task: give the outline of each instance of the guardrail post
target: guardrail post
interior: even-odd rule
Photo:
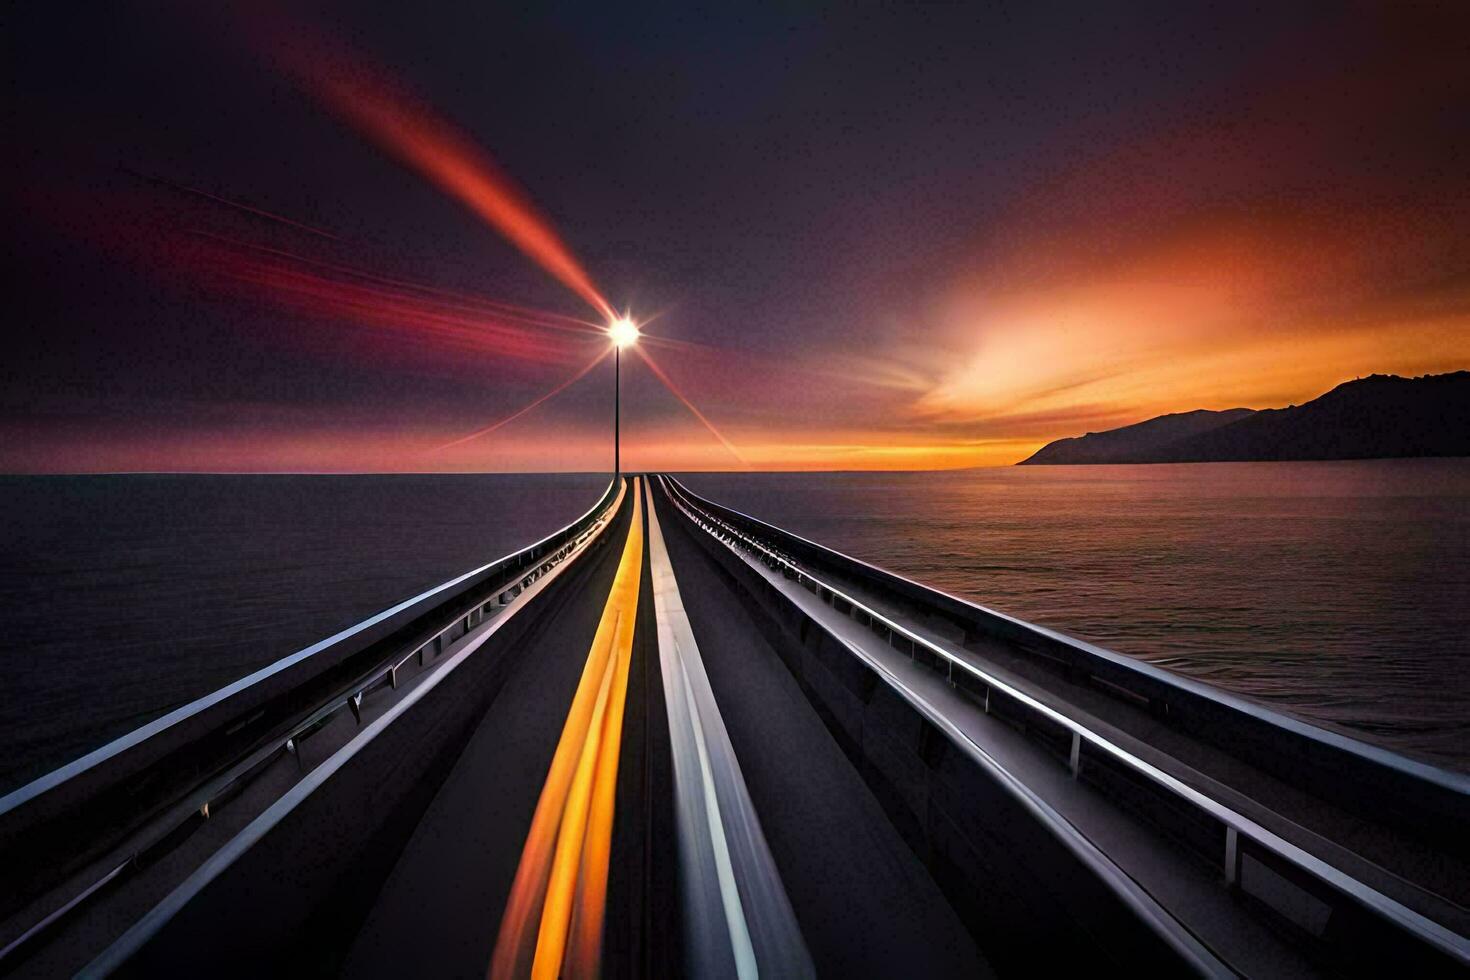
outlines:
[[[1080,760],[1081,742],[1080,733],[1073,731],[1071,739],[1071,745],[1069,763],[1072,776],[1075,778],[1079,775],[1080,769]]]
[[[1233,887],[1237,886],[1239,875],[1239,863],[1238,830],[1233,826],[1227,824],[1225,838],[1225,877],[1227,885]]]

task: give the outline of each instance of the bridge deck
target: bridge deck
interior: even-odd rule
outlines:
[[[370,909],[345,961],[345,973],[355,976],[482,976],[495,945],[496,933],[536,805],[566,713],[550,707],[570,705],[618,563],[618,548],[604,548],[594,557],[576,591],[562,593],[524,640],[528,655],[520,656],[413,831]]]
[[[948,682],[945,676],[897,650],[868,629],[762,563],[746,558],[749,567],[869,662],[898,689],[948,719],[968,739],[1080,831],[1147,892],[1232,965],[1253,976],[1309,976],[1315,972],[1303,952],[1262,921],[1241,912],[1230,894],[1219,887],[1220,870],[1205,866],[1163,841],[1114,802],[1074,777],[1060,760],[1000,717],[989,713]]]
[[[1390,961],[1427,975],[1470,967],[1464,924],[1465,859],[1353,814],[1174,727],[1014,644],[967,630],[917,588],[889,589],[812,545],[795,560],[777,529],[732,524],[670,481],[636,481],[560,534],[362,635],[320,662],[295,657],[289,684],[242,686],[10,800],[0,815],[0,857],[33,869],[0,926],[0,972],[19,975],[310,972],[350,975],[519,976],[535,961],[628,976],[785,974],[956,976],[1108,967],[1142,972],[1294,976],[1375,971]],[[158,794],[121,832],[56,855],[61,872],[45,877],[48,828],[104,826],[115,801]]]
[[[842,751],[744,605],[691,537],[690,526],[661,500],[659,507],[672,561],[733,742],[747,776],[751,794],[821,976],[983,976],[990,972],[976,943],[929,874],[892,825],[850,759]]]
[[[820,567],[822,578],[871,608],[899,622],[957,658],[991,671],[1039,700],[1082,721],[1170,774],[1247,814],[1299,846],[1323,857],[1414,909],[1463,931],[1470,931],[1470,861],[1404,833],[1366,819],[1267,772],[1232,753],[1178,731],[1135,702],[1115,696],[1000,639],[969,635],[954,623],[833,566]]]

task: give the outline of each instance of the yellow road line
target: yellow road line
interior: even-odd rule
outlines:
[[[634,479],[634,515],[615,577],[532,821],[502,922],[488,973],[492,980],[510,980],[521,977],[594,976],[599,967],[621,736],[642,566],[643,538],[640,482]]]
[[[560,975],[578,882],[578,878],[601,742],[605,734],[606,711],[615,673],[613,661],[610,657],[605,669],[593,718],[581,748],[581,754],[567,798],[557,838],[538,934],[531,976],[537,980],[553,980]]]
[[[606,732],[599,746],[596,781],[590,803],[590,812],[582,858],[583,871],[579,879],[570,955],[563,971],[570,976],[595,976],[599,965],[605,910],[618,769],[633,637],[636,622],[637,586],[635,582],[631,605],[620,618],[615,644],[614,676],[606,722]],[[642,532],[640,524],[639,542],[641,559]]]

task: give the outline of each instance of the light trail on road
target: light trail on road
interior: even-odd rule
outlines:
[[[633,513],[625,545],[603,613],[535,811],[500,927],[488,974],[491,980],[596,976],[600,960],[618,765],[642,567],[644,539],[640,478],[632,480]]]

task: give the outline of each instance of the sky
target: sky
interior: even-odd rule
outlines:
[[[1460,4],[734,5],[728,8],[473,4],[106,4],[83,11],[24,4],[7,19],[6,179],[0,197],[11,283],[0,368],[0,472],[597,470],[611,467],[613,365],[601,327],[613,311],[642,321],[646,340],[621,358],[625,469],[845,469],[1010,465],[1048,441],[1179,411],[1297,404],[1361,374],[1428,374],[1470,367],[1470,7]]]

